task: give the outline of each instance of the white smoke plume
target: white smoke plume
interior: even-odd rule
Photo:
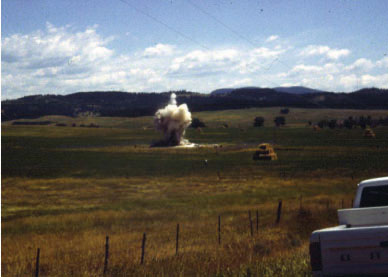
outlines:
[[[156,128],[164,134],[164,139],[154,144],[153,146],[174,146],[185,145],[189,144],[188,140],[184,139],[185,129],[190,125],[192,121],[191,114],[186,104],[182,104],[178,106],[176,100],[176,96],[173,92],[170,97],[170,101],[168,105],[164,108],[160,109],[156,112],[154,117],[154,121]]]

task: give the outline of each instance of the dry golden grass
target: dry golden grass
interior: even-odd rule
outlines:
[[[35,269],[36,248],[41,248],[41,276],[101,276],[103,268],[105,235],[110,235],[110,252],[108,276],[162,276],[245,275],[247,270],[258,276],[290,276],[290,271],[296,276],[308,274],[309,270],[307,249],[309,233],[314,229],[336,223],[336,210],[341,204],[342,194],[334,197],[325,196],[287,199],[283,200],[283,211],[280,225],[275,224],[277,201],[273,200],[248,204],[226,203],[222,205],[201,200],[197,207],[195,201],[182,206],[181,204],[151,208],[143,208],[136,205],[132,208],[125,207],[103,210],[104,196],[111,205],[120,200],[108,192],[114,190],[126,195],[132,190],[136,198],[140,197],[152,202],[162,198],[169,180],[150,181],[144,185],[144,180],[110,179],[105,180],[95,179],[87,180],[66,178],[51,180],[29,180],[15,179],[3,180],[5,193],[12,199],[22,200],[24,207],[33,213],[43,208],[48,209],[47,215],[22,217],[24,210],[6,210],[3,217],[13,219],[3,221],[2,262],[2,271],[5,276],[18,276],[31,275]],[[170,187],[166,201],[173,202],[176,197],[182,197],[184,193],[200,196],[218,193],[222,195],[221,187],[233,194],[240,193],[250,187],[275,190],[290,187],[295,188],[295,183],[302,180],[279,180],[264,178],[256,183],[247,183],[238,187],[226,181],[215,184],[216,188],[202,185],[209,182],[199,178],[195,182],[203,184],[194,187],[182,178],[177,180]],[[141,242],[143,231],[147,234],[145,265],[140,265]],[[180,241],[179,256],[175,255],[176,223],[180,223]],[[217,244],[217,215],[221,215],[221,245]],[[254,235],[251,238],[248,210],[252,211]],[[256,231],[256,210],[259,210],[259,232]],[[318,180],[334,187],[335,183],[328,179]],[[351,199],[345,197],[345,204],[349,207]],[[6,200],[6,205],[10,207],[14,205]],[[46,203],[38,202],[46,198]],[[28,191],[39,192],[29,194]],[[328,199],[331,204],[327,206]]]
[[[294,232],[294,228],[303,227],[296,224],[290,225],[294,217],[289,210],[284,216],[286,217],[279,226],[274,226],[273,222],[260,220],[259,232],[255,232],[254,237],[250,237],[247,214],[237,214],[221,215],[222,221],[222,242],[220,247],[217,242],[217,218],[199,218],[193,221],[181,221],[181,231],[179,255],[175,257],[175,225],[171,222],[158,222],[156,218],[143,218],[151,223],[145,224],[124,214],[108,212],[100,212],[89,215],[75,215],[59,219],[43,218],[45,224],[54,222],[68,225],[66,232],[40,234],[36,232],[21,236],[16,235],[5,238],[3,250],[3,275],[10,276],[30,275],[34,269],[34,259],[37,247],[41,247],[41,271],[44,276],[100,276],[103,268],[105,234],[110,234],[110,246],[109,275],[115,276],[142,275],[158,275],[163,276],[196,275],[235,274],[241,271],[241,265],[245,265],[255,271],[275,269],[271,266],[266,269],[261,263],[265,260],[269,265],[271,260],[279,262],[283,258],[290,258],[296,253],[303,252],[302,259],[307,260],[306,242]],[[140,248],[142,232],[147,232],[145,265],[140,267]],[[93,222],[97,228],[78,232],[76,226],[83,220]],[[301,269],[307,273],[309,267],[305,265]],[[117,220],[126,224],[113,224]],[[293,262],[298,263],[298,259]]]

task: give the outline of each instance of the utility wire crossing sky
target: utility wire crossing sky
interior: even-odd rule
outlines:
[[[52,0],[28,1],[2,1],[2,99],[10,99],[33,94],[65,94],[82,91],[108,90],[138,92],[158,92],[183,89],[206,93],[218,88],[247,86],[270,87],[299,85],[336,92],[349,92],[365,87],[388,88],[388,1],[280,1],[166,0],[66,1]]]

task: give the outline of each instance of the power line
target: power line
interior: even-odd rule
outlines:
[[[227,25],[223,22],[202,8],[190,0],[186,0],[188,3],[194,7],[199,10],[203,13],[208,16],[228,30],[237,36],[241,39],[245,41],[255,48],[258,46],[252,41]],[[289,69],[291,69],[291,67],[285,63],[281,61],[277,56],[270,64],[270,65],[265,71],[269,70],[272,66],[274,62],[278,62]]]
[[[238,32],[230,27],[214,16],[203,9],[199,6],[195,4],[190,0],[187,0],[187,2],[200,11],[211,18],[215,21],[234,34],[251,45],[254,49],[258,46],[257,45],[246,37],[242,35]],[[264,68],[263,67],[264,71],[268,71],[273,65],[276,61],[280,61],[279,60],[277,56],[275,59],[271,61],[268,67],[269,68]],[[262,76],[261,77],[261,78],[270,83],[276,86],[278,86],[278,84],[273,82]]]
[[[171,26],[141,9],[140,9],[134,5],[124,0],[119,0],[137,12],[149,18],[157,23],[162,25],[171,31],[188,40],[198,45],[207,50],[211,51],[211,49],[205,45],[193,39],[187,35]],[[221,21],[190,1],[188,0],[188,2],[201,11],[212,18],[212,19],[216,21],[224,27],[238,36],[242,39],[248,42],[251,46],[256,47],[256,45],[247,38],[243,36],[236,31],[229,27]],[[260,78],[262,78],[266,81],[275,85],[275,87],[279,85],[263,77]],[[279,58],[275,58],[271,63],[268,69],[264,70],[266,71],[269,70],[271,66],[272,68],[273,63]]]
[[[230,27],[214,16],[206,11],[196,4],[189,0],[187,0],[187,2],[197,9],[199,10],[206,15],[210,17],[221,25],[228,30],[233,33],[241,39],[246,41],[246,42],[250,44],[254,47],[256,47],[256,45],[246,37],[242,35],[241,34]]]
[[[210,48],[203,44],[195,40],[183,33],[171,26],[157,18],[144,11],[140,9],[134,5],[124,0],[119,0],[123,3],[127,5],[139,13],[140,13],[156,22],[162,25],[171,31],[192,42],[198,45],[207,50],[210,50]]]

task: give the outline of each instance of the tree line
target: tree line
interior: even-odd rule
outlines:
[[[36,118],[47,115],[86,116],[134,117],[152,115],[159,109],[168,103],[171,92],[157,93],[143,93],[111,92],[83,92],[66,95],[38,95],[28,96],[13,100],[2,101],[2,110],[1,117],[2,121],[24,118]],[[388,90],[374,88],[361,90],[353,93],[317,93],[300,95],[280,92],[267,88],[243,88],[234,90],[227,94],[213,95],[184,91],[176,91],[178,104],[186,103],[192,112],[250,108],[257,107],[272,107],[281,106],[305,108],[382,109],[388,109]],[[287,114],[287,108],[280,113]]]

